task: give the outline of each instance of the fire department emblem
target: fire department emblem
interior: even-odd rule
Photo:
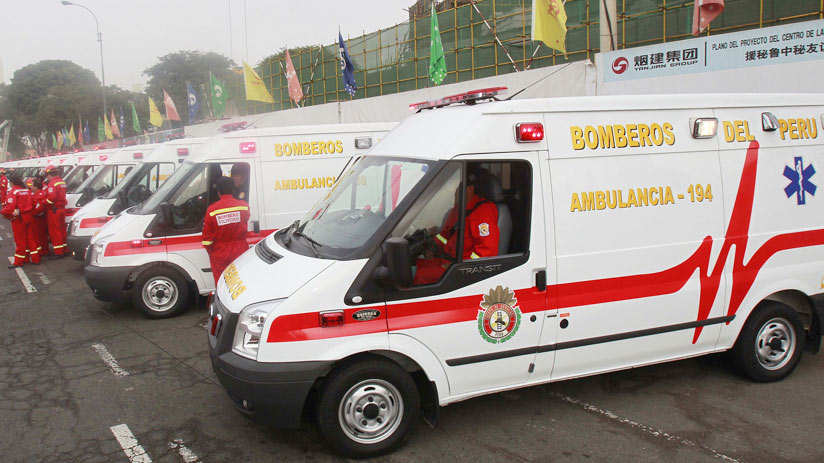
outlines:
[[[512,338],[519,328],[521,320],[521,312],[517,305],[514,291],[499,285],[483,296],[477,318],[479,332],[485,341],[495,344],[503,343]]]

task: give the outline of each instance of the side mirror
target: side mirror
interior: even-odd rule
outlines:
[[[253,233],[258,234],[260,233],[260,226],[259,221],[255,220],[257,221],[252,221]]]
[[[125,189],[123,189],[118,192],[118,201],[122,204],[124,208],[127,207],[128,203],[128,198]]]
[[[173,218],[172,205],[167,202],[164,202],[159,205],[160,215],[162,220],[165,225],[171,227],[173,224]]]
[[[388,239],[384,243],[384,254],[385,262],[394,284],[398,289],[406,289],[411,287],[413,278],[409,261],[409,248],[408,243],[403,237],[393,237]]]

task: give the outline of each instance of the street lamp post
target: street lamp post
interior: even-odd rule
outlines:
[[[87,7],[83,5],[66,0],[62,0],[61,4],[65,6],[78,6],[88,11],[93,17],[95,21],[97,32],[97,39],[99,43],[100,50],[101,70],[101,74],[103,89],[103,105],[104,109],[103,114],[105,118],[107,116],[106,93],[105,86],[106,88],[103,56],[102,35],[99,29],[99,24],[95,14]]]

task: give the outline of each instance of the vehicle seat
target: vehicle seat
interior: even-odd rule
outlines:
[[[509,246],[512,234],[512,218],[509,208],[506,203],[501,182],[497,177],[485,171],[476,184],[476,190],[478,194],[492,202],[496,205],[498,212],[499,246],[498,255],[503,255],[508,254]]]

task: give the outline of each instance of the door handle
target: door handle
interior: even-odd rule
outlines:
[[[540,291],[545,291],[547,286],[547,276],[545,270],[541,270],[536,273],[535,281],[536,279],[536,288]]]

